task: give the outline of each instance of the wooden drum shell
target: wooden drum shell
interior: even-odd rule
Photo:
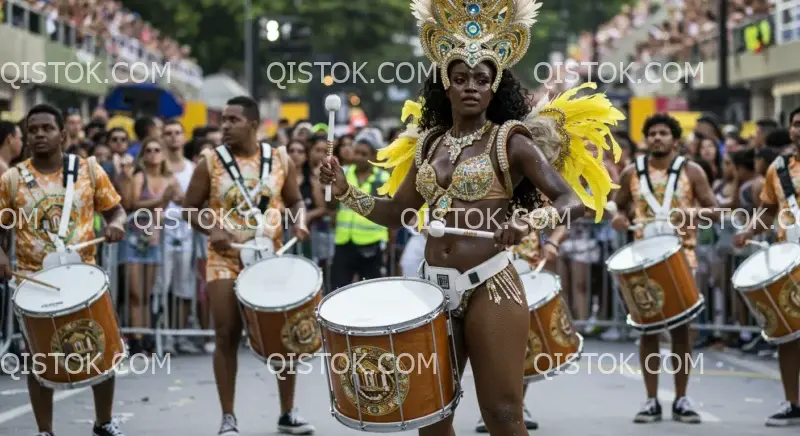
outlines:
[[[54,389],[71,389],[95,385],[113,376],[116,369],[128,354],[123,342],[114,305],[107,287],[94,299],[82,306],[62,315],[49,316],[44,314],[34,314],[21,310],[16,310],[16,314],[30,349],[30,353],[34,358],[34,366],[30,369],[44,386]],[[102,357],[97,357],[81,351],[73,353],[84,358],[79,363],[77,358],[56,355],[56,353],[72,354],[63,349],[70,340],[78,341],[90,334],[96,342],[103,346]],[[77,349],[74,341],[70,348]],[[66,363],[70,365],[70,369],[65,368]],[[58,343],[63,345],[54,347]]]
[[[309,359],[322,348],[322,342],[319,325],[315,316],[315,311],[322,297],[319,289],[311,299],[294,308],[283,310],[272,310],[256,308],[240,300],[240,308],[244,319],[250,346],[253,352],[261,361],[268,362],[273,357],[281,356],[270,363],[277,364],[284,362],[291,362],[301,358],[305,360]],[[302,333],[302,342],[298,342],[297,333]]]
[[[800,338],[800,266],[795,266],[790,273],[769,284],[746,290],[738,290],[745,300],[751,311],[759,320],[764,340],[774,345],[786,343]]]
[[[697,288],[693,272],[683,251],[680,249],[662,261],[635,271],[614,273],[617,278],[621,295],[629,312],[628,324],[645,334],[652,334],[671,329],[691,321],[704,309],[704,300]]]
[[[447,317],[443,311],[431,321],[412,329],[391,334],[367,333],[354,333],[347,335],[332,330],[323,325],[322,330],[334,411],[355,422],[344,424],[352,427],[361,421],[369,427],[371,423],[384,428],[376,431],[389,431],[388,427],[394,423],[408,423],[407,429],[417,428],[438,421],[440,415],[448,405],[454,407],[460,396],[453,352]],[[400,390],[401,405],[397,407],[397,383],[394,374],[388,374],[392,388],[384,401],[391,404],[373,414],[367,414],[364,396],[358,395],[362,409],[360,415],[356,403],[356,397],[351,394],[353,388],[352,375],[353,365],[357,370],[371,368],[368,359],[351,358],[353,351],[362,346],[373,347],[371,351],[387,357],[380,358],[385,365],[391,367],[392,349],[402,370],[398,372],[401,384],[407,387]],[[426,417],[432,422],[419,425],[408,422]],[[380,385],[382,373],[378,372],[375,378]]]
[[[544,303],[538,302],[531,305],[530,320],[524,377],[526,381],[538,381],[555,373],[579,359],[583,349],[583,337],[576,331],[567,305],[560,290],[557,294]]]

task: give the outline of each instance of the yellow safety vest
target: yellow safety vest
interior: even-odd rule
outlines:
[[[343,245],[351,242],[360,246],[388,241],[388,229],[375,223],[360,215],[340,203],[337,213],[336,220],[335,245]],[[389,173],[379,168],[373,168],[373,173],[363,184],[359,184],[355,165],[351,165],[347,170],[346,175],[347,182],[372,195],[376,195],[377,189],[389,179]]]

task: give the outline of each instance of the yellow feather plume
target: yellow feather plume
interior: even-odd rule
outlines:
[[[595,94],[573,99],[578,92],[584,89],[596,89],[596,83],[585,83],[562,94],[547,104],[537,114],[554,118],[563,139],[555,164],[556,168],[581,199],[585,205],[596,211],[595,222],[600,221],[611,190],[620,187],[612,183],[610,175],[604,164],[604,152],[611,149],[615,163],[621,158],[621,149],[611,132],[610,127],[625,119],[624,115],[616,109],[604,94]],[[598,148],[596,157],[586,147],[587,140]]]

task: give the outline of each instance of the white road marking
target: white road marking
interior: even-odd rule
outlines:
[[[731,353],[719,352],[714,352],[713,356],[725,361],[732,365],[742,367],[754,372],[770,376],[775,378],[780,379],[780,372],[768,365],[757,362],[747,360],[736,356]]]

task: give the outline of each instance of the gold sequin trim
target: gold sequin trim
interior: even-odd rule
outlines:
[[[364,192],[358,188],[350,184],[346,193],[342,196],[337,198],[340,202],[361,216],[367,217],[372,211],[375,205],[375,198]]]
[[[422,164],[423,160],[422,155],[425,145],[430,138],[435,134],[444,132],[446,129],[442,127],[435,127],[435,128],[425,131],[419,138],[417,142],[415,153],[415,162],[418,167]]]
[[[519,127],[523,128],[524,132],[528,132],[527,127],[522,122],[515,120],[506,121],[501,127],[497,140],[497,156],[500,167],[504,177],[506,192],[510,198],[513,194],[513,184],[510,172],[510,163],[507,154],[507,143],[512,129]]]

